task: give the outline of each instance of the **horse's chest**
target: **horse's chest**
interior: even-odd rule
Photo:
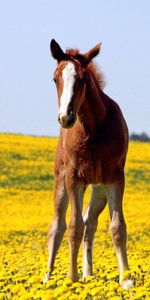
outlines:
[[[94,159],[83,160],[79,158],[78,161],[78,167],[77,169],[79,178],[83,179],[84,180],[88,183],[91,183],[96,184],[102,181],[102,168],[101,161],[93,158]]]
[[[87,183],[91,183],[96,184],[100,182],[102,182],[102,174],[103,164],[96,150],[94,151],[88,151],[91,149],[82,148],[84,149],[80,149],[77,151],[72,152],[73,154],[71,158],[72,163],[77,172],[79,178],[85,182]]]

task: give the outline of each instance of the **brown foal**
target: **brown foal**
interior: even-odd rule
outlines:
[[[125,182],[124,175],[124,168],[128,146],[128,131],[127,126],[119,106],[103,92],[103,79],[101,74],[97,70],[92,60],[99,52],[101,44],[97,45],[86,53],[82,54],[77,50],[69,49],[65,53],[54,39],[50,43],[51,54],[57,61],[57,67],[54,73],[54,80],[57,87],[59,111],[58,118],[61,128],[59,140],[56,153],[55,168],[55,184],[54,201],[55,215],[49,231],[48,238],[49,254],[48,265],[49,271],[46,275],[45,282],[47,281],[53,271],[55,258],[63,237],[66,227],[66,222],[65,217],[69,199],[71,206],[71,216],[68,230],[70,253],[70,264],[68,273],[68,277],[73,281],[78,281],[77,263],[78,251],[83,238],[83,278],[92,275],[92,247],[95,233],[97,228],[98,218],[108,202],[111,220],[110,228],[113,242],[116,252],[118,261],[120,276],[120,284],[126,289],[132,285],[132,281],[128,277],[124,278],[124,272],[128,270],[128,264],[126,250],[126,227],[122,207],[122,202]],[[86,188],[90,183],[92,187],[92,192],[90,201],[85,214],[82,215],[83,196]]]

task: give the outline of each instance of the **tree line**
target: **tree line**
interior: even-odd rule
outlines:
[[[135,133],[131,133],[130,136],[130,140],[133,141],[149,142],[150,142],[150,137],[147,133],[143,132],[139,134]]]

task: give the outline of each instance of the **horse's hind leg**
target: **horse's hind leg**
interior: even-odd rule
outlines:
[[[92,267],[92,251],[93,245],[94,235],[96,231],[98,222],[98,217],[105,207],[107,202],[106,197],[104,192],[100,186],[92,186],[92,193],[91,197],[90,202],[85,213],[83,217],[85,225],[84,235],[83,240],[83,278],[87,278],[85,277],[90,276],[93,274]]]
[[[48,235],[48,241],[49,255],[48,262],[47,266],[49,269],[45,276],[44,282],[46,282],[50,276],[52,272],[53,271],[55,258],[60,245],[66,228],[66,224],[65,217],[68,204],[68,198],[65,185],[64,171],[63,171],[59,173],[59,174],[55,179],[55,183],[54,204],[54,219],[51,224]]]
[[[106,186],[106,193],[109,206],[110,213],[111,219],[110,229],[111,231],[113,243],[116,250],[117,257],[118,261],[120,275],[119,278],[120,285],[125,289],[129,289],[132,284],[132,282],[128,276],[124,278],[125,274],[124,272],[128,270],[129,270],[127,258],[126,247],[126,226],[123,214],[122,205],[122,201],[124,189],[124,176],[123,174],[121,175],[118,183],[112,184]]]

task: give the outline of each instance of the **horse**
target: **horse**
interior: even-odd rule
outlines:
[[[97,66],[92,60],[100,53],[101,43],[92,48],[82,55],[78,49],[68,49],[64,52],[58,43],[52,38],[50,45],[50,51],[53,58],[57,61],[57,65],[54,75],[54,80],[57,90],[59,111],[58,116],[58,120],[60,124],[60,135],[56,152],[55,165],[54,215],[48,234],[48,239],[49,257],[47,266],[49,270],[46,274],[44,281],[48,280],[54,268],[54,264],[55,258],[63,238],[64,233],[66,229],[66,222],[65,218],[68,204],[69,201],[71,205],[71,213],[70,222],[68,226],[68,234],[70,254],[70,262],[67,277],[71,279],[73,282],[78,281],[77,261],[79,248],[83,239],[83,278],[93,275],[92,264],[92,252],[94,237],[97,227],[99,216],[108,202],[111,221],[110,228],[113,243],[115,248],[118,261],[119,271],[119,283],[126,290],[133,284],[128,274],[125,278],[124,273],[129,274],[129,270],[126,248],[126,227],[122,205],[125,183],[124,169],[128,147],[128,129],[124,117],[118,104],[103,92],[104,84],[103,76],[98,70]],[[83,199],[85,191],[88,185],[91,185],[92,191],[90,200],[85,213],[82,214]]]

